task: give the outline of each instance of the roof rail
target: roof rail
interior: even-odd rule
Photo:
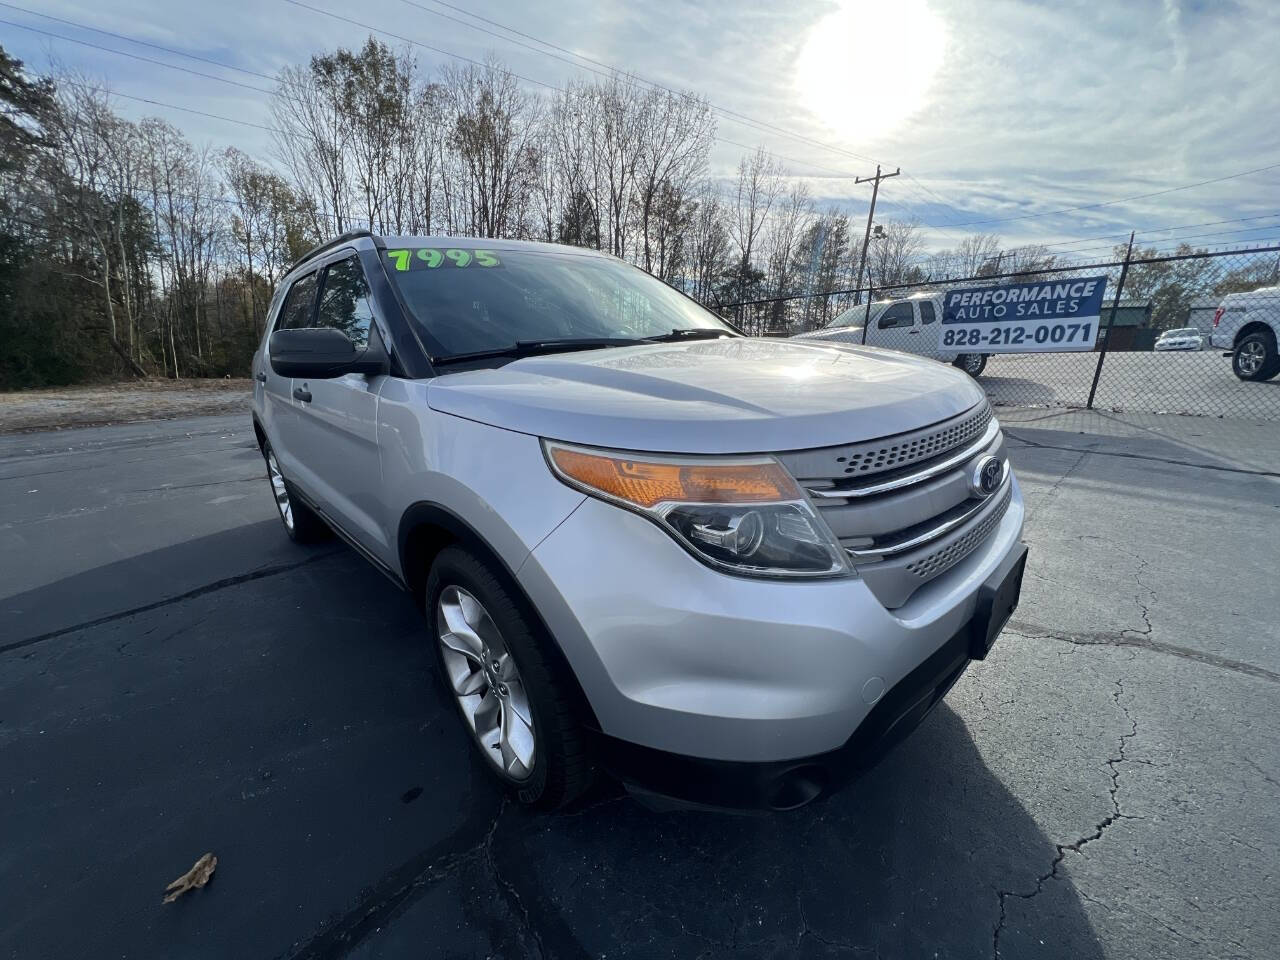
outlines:
[[[292,264],[287,272],[291,272],[298,267],[319,254],[334,247],[358,238],[368,238],[377,239],[377,235],[366,228],[349,231],[318,245],[304,254]]]

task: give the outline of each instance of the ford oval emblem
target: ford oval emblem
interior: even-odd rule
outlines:
[[[1003,478],[1003,464],[996,456],[988,456],[981,459],[975,466],[970,479],[970,485],[973,493],[984,497],[989,496],[997,490]]]

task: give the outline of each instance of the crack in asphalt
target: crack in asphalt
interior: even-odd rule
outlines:
[[[1111,784],[1108,791],[1113,811],[1096,824],[1091,832],[1080,837],[1070,843],[1056,844],[1056,853],[1048,871],[1037,878],[1034,889],[1026,893],[1010,890],[997,890],[999,909],[998,920],[993,930],[992,949],[995,960],[1000,958],[1000,941],[1007,922],[1007,900],[1011,897],[1023,900],[1031,900],[1041,893],[1047,883],[1057,878],[1059,870],[1068,852],[1079,854],[1088,845],[1100,839],[1113,824],[1122,819],[1135,819],[1122,812],[1119,794],[1120,788],[1120,764],[1131,761],[1126,755],[1127,742],[1138,734],[1138,723],[1122,700],[1124,693],[1123,679],[1116,679],[1113,700],[1130,725],[1129,733],[1122,733],[1118,739],[1117,755],[1105,761],[1110,773]]]
[[[1017,442],[1029,447],[1070,452],[1080,452],[1099,456],[1153,462],[1176,466],[1246,475],[1280,479],[1280,472],[1253,469],[1224,465],[1219,465],[1151,455],[1102,450],[1095,447],[1087,448],[1042,443],[1018,436],[1006,429],[1005,436]]]
[[[341,549],[334,549],[297,561],[269,566],[209,583],[180,594],[17,641],[0,644],[0,654],[23,648],[72,633],[126,618],[242,584],[282,574],[333,557],[345,551]]]
[[[1176,657],[1274,683],[1280,683],[1280,673],[1242,661],[1154,639],[1145,631],[1125,629],[1117,633],[1070,633],[1055,631],[1040,625],[1018,620],[1011,620],[1006,630],[1025,639],[1048,640],[1079,646],[1108,646],[1134,648]]]
[[[1084,450],[1079,457],[1051,486],[1035,506],[1027,505],[1025,509],[1024,527],[1030,527],[1034,516],[1039,514],[1041,510],[1055,499],[1061,486],[1080,468],[1092,451]]]
[[[501,804],[490,829],[486,835],[481,847],[483,862],[514,913],[519,919],[519,926],[532,940],[536,948],[536,956],[544,958],[548,955],[543,945],[539,931],[533,923],[529,910],[516,887],[504,874],[493,855],[493,842],[500,821],[510,799],[504,794]]]
[[[868,954],[877,958],[880,956],[878,948],[855,944],[847,941],[829,938],[819,934],[810,927],[804,909],[800,890],[797,888],[795,898],[797,912],[800,924],[795,940],[795,949],[799,950],[806,936],[826,946],[853,952],[855,954]]]
[[[479,856],[485,856],[507,805],[505,796],[490,820],[488,815],[470,818],[445,841],[419,854],[386,875],[357,902],[347,913],[322,927],[313,937],[287,954],[287,960],[338,960],[370,935],[379,930],[436,884]],[[471,842],[482,829],[482,834]]]

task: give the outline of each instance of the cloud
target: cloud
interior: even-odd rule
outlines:
[[[593,0],[532,0],[520,5],[483,4],[475,12],[660,83],[698,90],[720,106],[831,146],[830,150],[724,115],[712,161],[716,173],[729,176],[744,145],[764,144],[809,182],[815,197],[865,216],[868,187],[853,185],[852,175],[871,173],[877,160],[905,170],[881,191],[884,215],[940,224],[938,244],[974,229],[999,231],[1009,242],[1046,241],[1122,229],[1223,219],[1279,210],[1280,178],[1275,172],[1092,211],[973,227],[946,226],[972,220],[1013,217],[1152,191],[1280,161],[1280,83],[1276,83],[1276,42],[1280,34],[1280,2],[1256,0],[1209,4],[1159,0],[1112,4],[999,0],[926,0],[946,31],[944,53],[919,108],[870,139],[859,129],[831,130],[793,82],[809,30],[840,8],[835,2],[746,5],[736,0],[636,4]],[[109,6],[65,0],[15,0],[19,5],[268,74],[321,50],[362,44],[367,31],[274,0],[228,5],[189,1],[117,0]],[[38,68],[52,50],[67,64],[106,78],[119,91],[260,123],[269,120],[264,97],[252,91],[6,28],[3,44]],[[394,0],[354,7],[331,0],[305,2],[477,60],[492,52],[526,77],[553,84],[580,73],[562,62]],[[864,22],[872,43],[891,54],[875,76],[859,74],[851,47],[848,98],[868,97],[923,68],[908,24],[894,22],[891,3],[879,5],[889,13]],[[221,122],[121,101],[121,112],[164,114],[197,141],[236,145],[265,157],[269,134]],[[257,85],[261,81],[6,10],[4,17]],[[419,63],[431,70],[447,59],[419,48]],[[831,57],[844,55],[839,44],[828,44]]]

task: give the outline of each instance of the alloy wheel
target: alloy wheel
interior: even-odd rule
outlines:
[[[526,688],[498,628],[481,603],[465,589],[450,584],[441,591],[436,613],[437,634],[450,687],[482,753],[499,771],[512,780],[521,781],[530,777],[535,761],[534,722]]]
[[[1250,340],[1240,346],[1237,361],[1240,372],[1247,376],[1254,376],[1261,370],[1266,359],[1264,344],[1256,340]]]
[[[268,447],[267,456],[267,462],[269,477],[278,510],[287,529],[291,531],[294,529],[294,518],[288,492],[273,451]]]
[[[976,377],[981,370],[983,365],[982,357],[978,354],[968,354],[965,360],[965,371],[971,376]]]

